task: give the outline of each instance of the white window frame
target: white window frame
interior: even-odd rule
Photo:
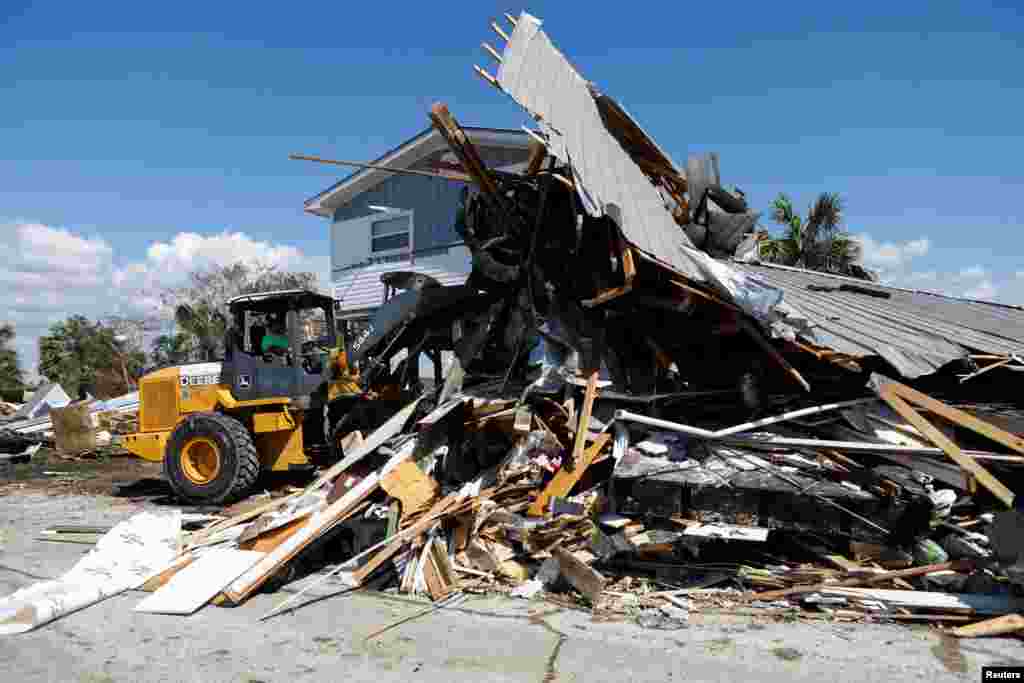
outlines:
[[[369,233],[369,247],[368,254],[372,258],[402,254],[411,254],[415,247],[414,241],[415,233],[414,210],[398,210],[377,213],[371,218]],[[385,249],[377,251],[373,250],[374,240],[379,238],[402,234],[400,231],[381,235],[373,235],[373,229],[377,223],[399,219],[408,217],[408,242],[407,246],[394,249]]]

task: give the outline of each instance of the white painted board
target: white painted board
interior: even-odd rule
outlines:
[[[0,635],[23,633],[70,613],[141,585],[171,564],[180,551],[181,514],[178,510],[139,513],[119,523],[100,539],[92,549],[58,580],[40,582],[22,589],[6,598],[0,598]]]
[[[173,576],[170,581],[136,605],[134,611],[140,612],[187,615],[195,612],[216,596],[226,586],[246,571],[264,556],[263,552],[242,550],[234,548],[213,548],[203,554],[196,560]]]
[[[724,524],[701,524],[687,527],[684,532],[684,536],[691,536],[761,542],[767,539],[769,529],[756,527],[749,527]]]

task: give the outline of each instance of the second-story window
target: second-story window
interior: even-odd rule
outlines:
[[[394,218],[390,218],[374,221],[371,228],[371,249],[374,253],[408,248],[410,241],[410,216],[400,216]]]

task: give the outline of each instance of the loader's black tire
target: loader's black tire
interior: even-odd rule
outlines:
[[[195,503],[214,504],[234,502],[248,493],[257,480],[260,472],[260,462],[250,433],[242,423],[230,416],[209,412],[190,415],[179,423],[169,437],[163,461],[164,474],[175,494],[184,500]],[[215,466],[208,464],[212,461],[211,452],[216,461]]]

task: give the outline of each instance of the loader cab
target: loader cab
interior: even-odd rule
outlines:
[[[337,345],[333,298],[310,290],[287,290],[237,296],[228,301],[230,316],[221,381],[229,385],[236,401],[289,397],[298,408],[308,407],[309,397],[326,379],[329,352]]]

